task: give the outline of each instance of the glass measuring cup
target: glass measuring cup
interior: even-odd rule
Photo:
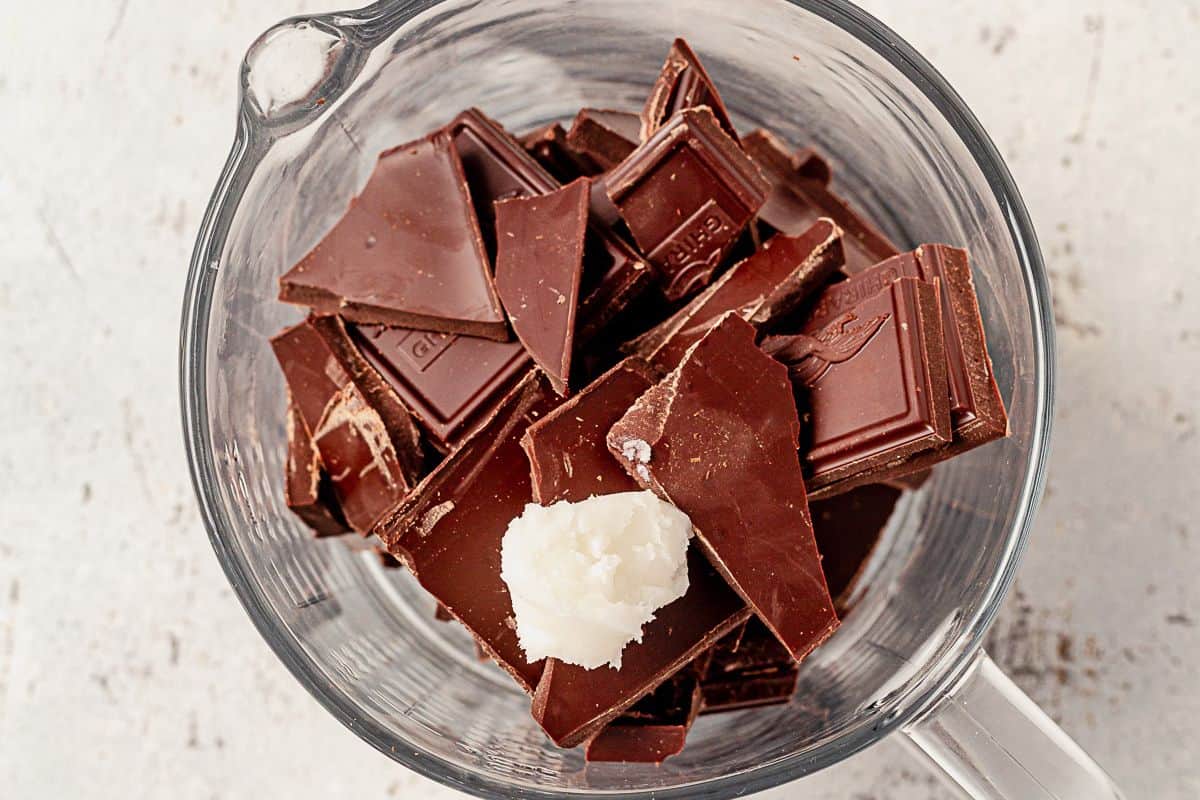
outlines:
[[[977,798],[1118,797],[1107,777],[1010,683],[978,648],[1010,581],[1040,492],[1052,397],[1052,330],[1045,277],[1033,231],[1007,170],[979,125],[941,77],[894,33],[846,2],[667,0],[652,4],[627,0],[411,0],[283,22],[255,41],[244,64],[236,141],[197,240],[184,308],[181,376],[185,434],[200,505],[219,559],[256,625],[291,671],[334,715],[385,754],[437,780],[485,796],[725,797],[766,788],[825,767],[899,730]],[[675,35],[685,35],[702,55],[742,129],[764,125],[798,144],[814,144],[835,158],[838,184],[902,245],[939,240],[970,247],[991,350],[1011,421],[1011,437],[942,466],[927,486],[905,501],[872,564],[859,603],[836,636],[803,664],[796,700],[785,706],[701,719],[684,753],[659,766],[583,764],[581,753],[552,747],[528,715],[528,700],[504,677],[475,660],[466,634],[432,620],[432,602],[406,575],[383,571],[366,555],[311,538],[282,502],[283,388],[266,339],[299,314],[275,301],[276,278],[314,243],[365,181],[378,152],[435,128],[466,106],[479,105],[516,131],[568,115],[581,106],[638,108]]]

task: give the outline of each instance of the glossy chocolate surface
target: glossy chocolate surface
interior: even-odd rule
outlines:
[[[493,285],[490,269],[453,142],[435,135],[383,152],[363,192],[351,202],[349,210],[316,247],[280,279],[280,299],[363,323],[379,323],[504,339],[509,335]]]
[[[530,460],[534,499],[540,504],[547,505],[560,500],[579,502],[592,496],[639,490],[638,486],[607,449],[606,434],[640,395],[656,382],[657,377],[649,367],[638,359],[627,359],[528,428],[520,442]]]
[[[771,186],[769,195],[759,212],[759,220],[771,230],[798,235],[820,217],[829,217],[843,230],[846,268],[849,273],[856,273],[898,253],[897,247],[866,218],[841,197],[828,188],[830,170],[827,163],[811,150],[792,154],[778,138],[768,132],[759,130],[746,135],[743,141],[744,148],[762,170]]]
[[[672,115],[681,110],[702,107],[708,107],[728,136],[737,142],[738,135],[730,119],[729,114],[713,81],[686,40],[678,37],[673,43],[664,64],[641,113],[640,140],[645,141],[661,128]]]
[[[285,377],[297,411],[332,482],[334,494],[347,522],[356,530],[365,532],[388,507],[405,495],[414,482],[420,459],[419,436],[406,411],[395,397],[378,385],[378,378],[357,355],[339,317],[312,317],[272,338],[271,345]]]
[[[937,285],[907,278],[892,282],[882,281],[882,291],[853,280],[835,284],[822,295],[802,334],[765,339],[762,347],[788,366],[799,399],[810,418],[804,450],[809,492],[844,490],[863,483],[885,480],[916,454],[945,444],[951,440],[946,360],[941,326]]]
[[[636,480],[688,514],[707,557],[798,661],[835,630],[838,622],[824,579],[810,521],[798,450],[800,425],[787,368],[762,352],[755,344],[756,329],[734,313],[729,313],[696,345],[669,376],[646,393],[609,432],[609,447]]]
[[[514,383],[532,367],[532,361],[519,341],[497,342],[481,338],[382,326],[350,326],[353,338],[365,357],[387,381],[418,421],[432,445],[444,452],[453,449],[480,423]]]
[[[840,232],[830,220],[821,219],[800,236],[776,235],[754,254],[735,265],[669,319],[629,343],[627,350],[648,359],[665,371],[674,368],[690,346],[701,339],[725,313],[733,311],[760,328],[767,328],[793,310],[823,286],[843,262]]]
[[[519,515],[532,498],[527,459],[518,441],[528,426],[554,406],[555,395],[540,374],[530,373],[502,402],[490,419],[424,478],[419,485],[383,517],[374,530],[392,554],[408,565],[424,588],[476,637],[490,656],[528,691],[532,691],[542,673],[542,662],[527,662],[517,638],[510,596],[500,574],[501,542],[510,521]]]
[[[672,117],[606,177],[607,190],[640,247],[663,275],[663,292],[670,301],[686,297],[704,287],[764,201],[770,188],[757,167],[721,128],[708,107],[683,110]]]
[[[564,187],[535,197],[515,198],[497,203],[495,208],[497,232],[496,286],[513,330],[535,362],[545,371],[556,391],[565,396],[568,388],[587,226],[590,185],[588,179],[579,179]]]

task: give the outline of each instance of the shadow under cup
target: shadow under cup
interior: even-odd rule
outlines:
[[[343,39],[323,88],[330,101],[301,118],[265,115],[251,85],[244,94],[240,140],[197,251],[185,317],[184,390],[185,422],[201,502],[218,555],[258,628],[304,685],[345,724],[394,759],[462,789],[501,796],[542,791],[698,790],[724,795],[755,790],[817,770],[869,744],[936,700],[973,652],[1007,585],[1037,493],[1048,412],[1050,353],[1044,281],[1031,230],[1006,171],[968,111],[923,61],[862,12],[812,2],[812,10],[785,2],[417,2],[316,21],[318,28]],[[840,631],[802,665],[799,691],[790,705],[700,719],[684,752],[659,766],[584,764],[581,751],[554,748],[529,716],[529,699],[495,668],[477,662],[467,634],[432,619],[433,602],[406,573],[381,570],[370,555],[313,538],[282,502],[284,387],[266,339],[301,315],[276,301],[277,279],[339,217],[382,150],[421,135],[475,104],[516,131],[570,116],[581,106],[638,109],[675,35],[685,35],[703,58],[742,130],[764,125],[797,145],[811,144],[833,157],[836,184],[900,243],[945,242],[970,248],[992,358],[1011,421],[1011,436],[939,467],[928,486],[905,499],[869,569],[870,581]]]

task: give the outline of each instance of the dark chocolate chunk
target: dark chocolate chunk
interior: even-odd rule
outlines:
[[[840,232],[831,221],[822,219],[799,237],[777,234],[758,252],[737,264],[670,318],[628,344],[627,352],[638,354],[665,370],[673,369],[690,346],[701,339],[726,312],[734,311],[758,328],[769,328],[774,322],[795,309],[825,283],[843,261]]]
[[[585,108],[580,110],[566,136],[567,143],[574,151],[588,158],[603,171],[610,170],[627,157],[640,142],[640,120],[638,115],[620,111]]]
[[[938,285],[906,277],[874,291],[853,280],[836,284],[823,293],[802,334],[765,338],[762,349],[784,362],[811,420],[804,454],[811,496],[831,495],[863,483],[877,482],[903,470],[913,456],[951,441],[946,353],[941,329]]]
[[[679,753],[684,748],[689,727],[676,724],[630,723],[618,719],[602,729],[587,743],[586,758],[588,763],[610,762],[658,764],[670,757]]]
[[[843,230],[846,268],[851,273],[859,272],[899,253],[897,247],[870,222],[843,199],[828,189],[828,166],[814,160],[814,155],[792,155],[780,141],[768,132],[760,130],[746,135],[742,144],[771,184],[770,194],[758,213],[760,221],[767,224],[771,230],[798,235],[820,217],[830,217]]]
[[[581,178],[562,188],[536,197],[516,198],[497,203],[495,209],[497,229],[496,286],[514,332],[534,360],[547,374],[556,391],[565,397],[568,387],[577,307],[588,218],[589,180]]]
[[[697,671],[694,665],[681,670],[602,729],[587,744],[586,761],[593,762],[659,763],[682,750],[689,730],[700,709],[700,689]]]
[[[310,306],[323,313],[336,313],[351,321],[395,325],[506,340],[508,332],[492,282],[489,265],[453,142],[435,135],[383,153],[362,193],[352,201],[349,210],[316,247],[280,279],[280,300]]]
[[[494,262],[496,250],[494,203],[507,199],[541,195],[558,188],[560,184],[536,162],[505,129],[478,109],[471,108],[458,115],[444,130],[444,134],[453,140],[462,163],[462,167],[490,259]]]
[[[701,680],[702,714],[787,702],[794,693],[798,676],[798,666],[790,653],[757,618],[751,618],[741,630],[734,631],[711,648],[709,661]]]
[[[814,502],[810,506],[818,547],[822,555],[822,566],[837,608],[841,611],[849,610],[848,600],[854,592],[859,577],[866,562],[876,547],[902,493],[900,489],[883,484],[867,484],[828,499]]]
[[[351,531],[338,506],[329,477],[324,472],[319,455],[312,441],[310,433],[293,401],[289,396],[286,420],[286,430],[288,446],[285,474],[284,494],[287,506],[309,526],[317,537],[335,536]]]
[[[477,109],[470,109],[457,117],[446,129],[456,143],[491,257],[495,258],[494,203],[508,199],[542,195],[559,188],[559,183],[548,173],[500,126]],[[594,224],[589,229],[577,316],[577,336],[584,340],[600,330],[628,304],[651,285],[653,276],[643,259],[611,229],[603,227],[593,211]]]
[[[770,187],[752,161],[720,127],[708,107],[680,111],[606,177],[608,192],[639,245],[662,274],[664,293],[670,301],[685,297],[706,286],[765,199]]]
[[[689,351],[677,369],[640,398],[608,434],[609,447],[640,484],[677,506],[689,516],[705,554],[798,661],[836,630],[838,623],[822,572],[810,521],[798,451],[800,424],[787,369],[757,348],[755,328],[731,311]]]
[[[703,106],[711,109],[717,121],[733,141],[738,142],[738,136],[716,87],[689,44],[683,38],[677,38],[672,45],[666,61],[641,113],[640,137],[643,142],[651,138],[667,121],[676,112]]]
[[[434,615],[436,620],[444,622],[450,622],[454,621],[454,617],[446,608],[442,603],[438,602],[436,605]]]
[[[521,144],[545,170],[560,183],[566,184],[580,177],[586,177],[598,174],[602,170],[592,159],[574,149],[568,143],[567,134],[561,124],[555,122],[532,131],[520,138]]]
[[[798,683],[799,668],[793,661],[791,667],[757,675],[735,676],[722,680],[709,680],[701,684],[701,714],[709,714],[786,703],[794,696]]]
[[[502,401],[490,418],[425,477],[411,493],[381,518],[374,531],[393,554],[408,564],[422,586],[473,634],[492,658],[530,692],[542,674],[542,661],[528,663],[517,638],[510,596],[501,576],[501,541],[510,521],[519,515],[532,498],[527,459],[518,442],[527,427],[555,404],[553,392],[538,372],[529,373]]]
[[[560,406],[529,427],[520,441],[530,461],[534,499],[545,506],[561,500],[580,502],[592,496],[639,490],[638,486],[609,452],[605,442],[608,431],[642,393],[656,382],[657,377],[641,359],[631,358],[622,362]]]
[[[422,426],[431,444],[443,453],[452,450],[482,422],[516,381],[532,368],[532,361],[519,341],[497,342],[473,337],[378,326],[351,326],[352,336],[366,358],[387,381]]]
[[[408,491],[421,471],[422,461],[419,432],[401,403],[356,351],[341,320],[335,316],[313,316],[270,340],[298,411],[331,480],[338,504],[351,527],[361,532],[368,531],[377,518]]]
[[[546,659],[545,668],[534,696],[532,711],[535,719],[559,746],[572,747],[584,741],[638,700],[688,664],[730,630],[745,620],[750,613],[741,599],[712,568],[694,546],[688,553],[689,586],[684,596],[660,609],[653,620],[644,627],[642,641],[629,643],[622,652],[622,665],[620,670],[605,666],[590,670],[553,659]]]

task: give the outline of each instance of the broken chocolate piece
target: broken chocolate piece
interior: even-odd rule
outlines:
[[[548,173],[498,124],[476,109],[471,109],[459,115],[446,129],[458,148],[475,207],[493,264],[496,252],[494,203],[508,199],[542,195],[559,188],[558,182]],[[653,275],[642,258],[613,231],[600,225],[598,221],[589,227],[577,318],[577,336],[585,340],[597,332],[652,283]]]
[[[580,502],[592,496],[639,490],[638,486],[609,452],[605,442],[608,431],[642,393],[656,382],[657,377],[648,365],[635,357],[623,361],[566,402],[529,427],[520,441],[530,461],[534,500],[543,506],[562,500]]]
[[[642,396],[608,434],[609,447],[639,484],[677,506],[689,516],[706,555],[798,662],[835,630],[838,623],[822,572],[808,511],[798,448],[800,425],[787,369],[757,348],[754,327],[731,311],[687,353],[677,369]]]
[[[519,341],[497,342],[480,338],[381,326],[350,326],[352,336],[364,356],[385,379],[422,426],[432,444],[443,453],[453,450],[492,410],[519,378],[532,369],[532,361]]]
[[[734,676],[727,679],[707,681],[701,684],[701,714],[709,714],[787,703],[794,696],[798,683],[799,670],[794,661],[790,668],[753,676]]]
[[[640,355],[665,370],[674,369],[689,347],[704,336],[726,312],[734,311],[757,327],[765,328],[791,311],[823,285],[843,261],[840,230],[830,221],[822,218],[801,236],[776,235],[758,252],[737,264],[670,318],[628,344],[626,351]]]
[[[809,492],[815,497],[831,495],[864,483],[877,482],[903,470],[913,456],[951,441],[946,355],[941,326],[938,285],[904,277],[871,294],[865,285],[852,280],[836,284],[822,294],[802,334],[765,338],[762,349],[786,364],[802,405],[812,415],[804,454]]]
[[[542,673],[542,662],[527,662],[516,634],[510,595],[501,577],[501,542],[508,525],[532,499],[528,463],[518,441],[528,425],[554,406],[554,394],[539,373],[529,373],[502,401],[489,419],[436,467],[412,492],[383,516],[374,530],[390,551],[408,565],[424,588],[473,634],[492,658],[528,691],[532,691]]]
[[[822,555],[822,566],[832,595],[839,612],[849,609],[847,601],[854,591],[858,579],[867,560],[876,547],[902,493],[900,489],[883,484],[868,484],[828,499],[813,502],[810,507],[818,548]]]
[[[622,668],[601,667],[589,670],[551,658],[547,660],[533,700],[532,714],[549,736],[561,747],[572,747],[584,741],[631,705],[685,666],[750,614],[743,601],[712,568],[696,548],[691,547],[688,554],[689,587],[684,596],[660,609],[653,620],[644,627],[642,641],[629,643],[622,652]]]
[[[794,694],[799,672],[797,664],[789,652],[757,618],[751,618],[740,631],[734,631],[711,648],[711,655],[701,681],[702,713],[713,713],[787,702]]]
[[[587,743],[586,758],[587,762],[659,763],[683,749],[688,731],[700,709],[700,690],[697,671],[694,665],[681,670],[602,729]]]
[[[783,143],[766,131],[759,130],[746,135],[743,141],[745,150],[760,168],[772,186],[769,196],[758,212],[759,220],[772,230],[795,235],[801,233],[820,217],[830,217],[843,230],[846,268],[853,275],[899,253],[897,247],[870,222],[843,199],[828,189],[827,165],[814,161],[812,156],[792,155]]]
[[[584,108],[579,111],[566,135],[566,141],[571,149],[589,159],[603,171],[610,170],[627,157],[639,145],[641,123],[638,115],[619,111]]]
[[[280,279],[280,299],[359,322],[388,324],[505,340],[509,336],[499,301],[492,284],[489,266],[453,143],[444,137],[435,136],[410,143],[383,153],[361,194],[351,202],[349,210],[316,247]]]
[[[680,111],[606,177],[608,193],[640,246],[663,275],[664,293],[669,300],[681,299],[705,286],[764,201],[770,186],[753,163],[720,127],[708,107]]]
[[[678,111],[704,106],[710,108],[717,121],[734,142],[738,141],[737,133],[716,87],[689,44],[683,38],[677,38],[672,45],[665,63],[641,113],[640,139],[644,142],[648,140]]]
[[[397,397],[387,389],[380,378],[357,353],[340,318],[333,316],[314,316],[274,337],[270,342],[280,364],[298,412],[331,479],[338,504],[351,528],[365,533],[383,512],[407,492],[420,472],[422,459],[419,432]]]
[[[330,479],[324,472],[319,455],[312,441],[311,436],[294,402],[289,395],[286,422],[286,431],[288,446],[285,473],[284,495],[287,506],[309,526],[317,537],[335,536],[351,531],[337,504]]]
[[[581,153],[576,151],[568,144],[567,135],[561,124],[555,122],[525,134],[519,139],[522,145],[544,169],[560,183],[566,184],[580,177],[587,177],[600,173],[601,169],[592,159]]]
[[[495,209],[498,241],[496,264],[496,286],[513,329],[536,363],[543,368],[557,392],[565,397],[568,388],[575,322],[588,219],[589,181],[580,179],[565,187],[536,197],[518,198],[498,202]]]

